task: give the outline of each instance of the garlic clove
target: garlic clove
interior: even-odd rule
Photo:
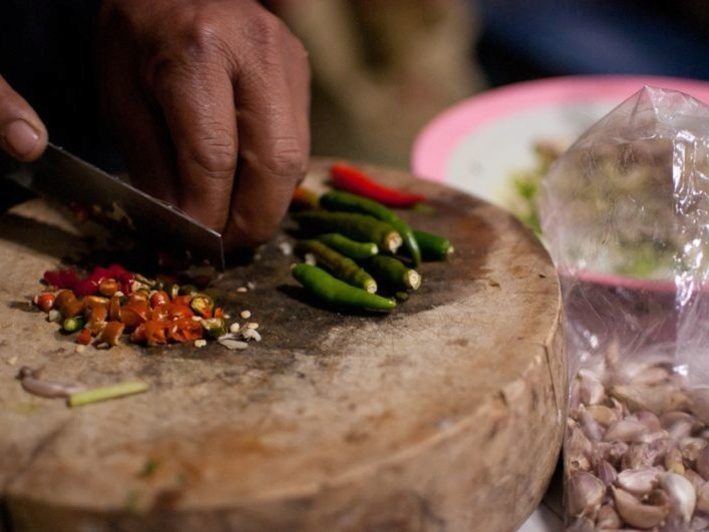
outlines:
[[[578,417],[581,428],[588,439],[592,442],[596,442],[602,440],[603,438],[604,429],[582,405],[578,411]]]
[[[621,469],[637,469],[646,466],[653,466],[657,453],[651,450],[649,443],[632,443],[629,447],[626,453],[622,456],[621,463]]]
[[[695,516],[692,520],[689,527],[690,531],[704,531],[709,530],[709,518],[704,516]]]
[[[612,441],[635,442],[641,441],[641,438],[645,435],[649,433],[648,427],[639,420],[628,417],[614,423],[609,426],[603,437],[604,441]]]
[[[698,454],[696,458],[696,470],[701,476],[704,480],[709,480],[709,446],[705,445]]]
[[[685,474],[685,468],[683,463],[683,459],[681,451],[678,448],[674,447],[667,451],[664,457],[664,464],[666,469],[670,472],[681,474]]]
[[[598,376],[589,370],[583,369],[577,373],[577,381],[579,388],[579,398],[582,403],[586,405],[593,405],[601,403],[605,398],[605,388]]]
[[[599,510],[596,519],[596,526],[594,530],[599,530],[618,529],[622,528],[623,522],[618,514],[611,504],[604,504]]]
[[[667,430],[670,436],[677,441],[690,436],[692,431],[698,424],[697,420],[690,414],[680,411],[670,411],[672,412],[667,412],[660,417],[660,422],[663,429]]]
[[[697,495],[697,510],[701,511],[706,513],[709,512],[709,482],[705,482],[699,485],[692,483],[695,488]]]
[[[668,380],[670,376],[670,373],[667,368],[660,366],[651,366],[637,372],[631,379],[633,383],[637,384],[656,385],[664,382]]]
[[[689,480],[692,484],[698,493],[705,482],[701,476],[692,469],[686,469],[683,476]]]
[[[604,483],[592,474],[582,471],[575,471],[569,477],[567,483],[567,506],[569,514],[574,517],[578,517],[591,515],[599,508],[606,490]]]
[[[649,467],[645,467],[635,470],[625,470],[620,472],[615,482],[617,486],[634,495],[640,496],[650,493],[656,485],[660,472],[657,468]]]
[[[649,385],[639,384],[616,385],[611,387],[610,394],[620,401],[626,403],[630,409],[634,411],[641,410],[648,410],[658,415],[674,410],[688,409],[689,403],[689,399],[686,393],[680,388],[672,384],[667,383],[653,386]]]
[[[687,437],[679,441],[679,447],[685,460],[691,462],[695,462],[698,458],[701,452],[706,447],[707,441],[701,438]]]
[[[616,469],[609,462],[605,460],[601,460],[598,464],[596,471],[598,478],[607,486],[613,483],[617,479],[618,475]]]
[[[618,413],[613,409],[604,405],[590,405],[585,409],[593,418],[597,423],[604,427],[607,427],[614,422],[618,421],[619,417]]]
[[[642,423],[647,427],[650,432],[660,432],[662,428],[660,421],[657,415],[652,412],[646,410],[635,412],[635,417]]]
[[[573,469],[580,469],[586,471],[591,468],[589,459],[593,450],[593,446],[591,442],[584,434],[579,426],[572,426],[570,429],[570,434],[565,443],[564,448],[564,456],[567,464]]]
[[[617,512],[625,522],[634,527],[641,528],[652,528],[662,523],[669,513],[669,507],[666,505],[647,505],[642,503],[631,494],[621,489],[611,486]]]
[[[682,517],[684,523],[689,523],[694,512],[697,500],[695,489],[691,482],[681,475],[674,473],[665,473],[659,476],[660,484],[668,494],[674,510]]]

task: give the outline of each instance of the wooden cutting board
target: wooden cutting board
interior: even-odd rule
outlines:
[[[230,270],[217,284],[228,293],[228,310],[233,316],[249,308],[264,340],[238,353],[214,344],[201,350],[186,346],[147,350],[131,346],[81,352],[28,304],[42,274],[70,252],[88,249],[69,224],[38,199],[0,217],[0,494],[4,497],[6,528],[13,530],[68,530],[409,531],[502,531],[515,529],[539,502],[555,465],[562,435],[566,380],[560,323],[560,292],[552,264],[542,246],[508,214],[477,199],[398,171],[368,168],[381,181],[427,194],[436,213],[404,213],[416,227],[450,236],[457,250],[450,262],[422,265],[423,287],[389,316],[344,315],[311,305],[290,277],[288,266],[295,260],[280,249],[284,234],[263,249],[254,264]],[[25,393],[14,378],[19,366],[44,367],[44,378],[93,386],[131,379],[142,379],[152,385],[149,393],[76,409]],[[322,188],[328,161],[315,162],[306,184]],[[242,294],[234,289],[252,281],[254,289]]]

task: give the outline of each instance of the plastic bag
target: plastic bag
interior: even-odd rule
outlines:
[[[709,530],[709,269],[709,107],[691,97],[675,91],[645,87],[587,130],[552,167],[544,182],[540,202],[543,235],[560,275],[565,312],[570,378],[569,408],[564,446],[565,502],[568,530],[635,529],[670,530]]]

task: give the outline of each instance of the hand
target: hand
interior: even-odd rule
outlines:
[[[0,76],[0,148],[14,158],[21,161],[31,161],[37,159],[42,153],[46,147],[48,135],[45,126],[30,105]]]
[[[104,111],[114,125],[136,184],[153,195],[173,203],[208,226],[224,232],[227,247],[254,246],[272,237],[286,212],[295,186],[305,174],[309,151],[309,68],[305,49],[279,19],[251,0],[104,0],[100,16],[97,54]]]

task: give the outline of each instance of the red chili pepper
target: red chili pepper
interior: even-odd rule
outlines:
[[[44,281],[48,284],[60,289],[73,289],[73,288],[79,280],[77,273],[72,269],[61,269],[63,270],[50,271],[46,271],[43,276]]]
[[[87,345],[92,342],[91,341],[92,338],[90,330],[85,328],[81,330],[76,339],[76,343],[83,345]]]
[[[74,291],[77,296],[85,296],[97,294],[99,285],[104,279],[114,279],[120,283],[121,291],[125,294],[129,294],[131,290],[131,286],[133,279],[133,275],[120,265],[114,264],[107,268],[97,267],[88,275],[84,278],[80,278],[74,269],[65,269],[45,272],[43,278],[46,283],[61,289],[69,289]]]
[[[290,209],[296,211],[317,209],[319,202],[318,195],[311,190],[301,186],[297,186],[294,192],[291,200]]]
[[[200,322],[195,321],[190,318],[180,318],[171,323],[168,334],[170,339],[176,342],[181,343],[193,341],[202,338],[203,332],[203,328]]]
[[[402,208],[409,207],[426,200],[425,196],[418,194],[412,194],[385,186],[378,183],[359,169],[343,164],[334,164],[331,169],[331,174],[333,183],[336,188],[374,200],[391,207],[398,207]]]

